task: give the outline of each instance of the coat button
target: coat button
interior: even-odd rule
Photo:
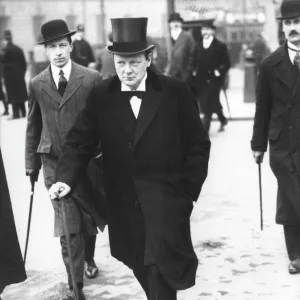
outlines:
[[[128,143],[128,148],[131,149],[132,149],[132,143]]]

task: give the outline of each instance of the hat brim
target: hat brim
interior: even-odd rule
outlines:
[[[56,37],[54,37],[50,39],[44,40],[37,43],[39,44],[43,44],[56,40],[66,37],[74,35],[76,33],[76,29],[75,31],[71,31],[62,35],[60,35]]]
[[[300,13],[296,13],[296,14],[285,16],[279,16],[275,18],[278,20],[280,20],[291,19],[300,17]]]
[[[106,51],[107,51],[112,54],[114,54],[126,56],[142,53],[144,52],[152,49],[155,48],[155,45],[151,45],[144,49],[138,50],[140,51],[136,51],[124,52],[116,51],[113,49],[113,45],[110,45],[105,47]]]

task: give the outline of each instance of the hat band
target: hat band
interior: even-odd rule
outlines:
[[[113,42],[113,51],[120,52],[130,52],[141,51],[147,48],[148,46],[148,45],[147,41],[143,41],[139,42]]]
[[[62,32],[51,35],[47,35],[49,36],[45,35],[43,37],[44,41],[50,41],[61,38],[62,37],[72,33],[73,32],[67,31],[69,32]]]

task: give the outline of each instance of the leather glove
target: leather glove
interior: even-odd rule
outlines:
[[[36,182],[38,181],[39,171],[39,169],[26,169],[26,176],[29,176],[30,178],[31,183]]]
[[[256,163],[259,164],[263,162],[264,152],[258,151],[253,151],[253,156]]]

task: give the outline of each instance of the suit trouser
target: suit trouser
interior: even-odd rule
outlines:
[[[21,114],[21,116],[24,117],[26,116],[26,112],[25,103],[14,103],[16,104],[12,104],[13,114],[14,117],[19,118],[20,116],[20,112]]]
[[[205,113],[202,121],[204,127],[207,132],[209,131],[212,118],[212,114],[214,113]],[[227,123],[226,122],[226,118],[223,113],[222,111],[216,113],[221,124]]]
[[[285,239],[288,255],[290,260],[294,260],[298,258],[300,258],[300,224],[298,225],[284,225],[284,231]]]

